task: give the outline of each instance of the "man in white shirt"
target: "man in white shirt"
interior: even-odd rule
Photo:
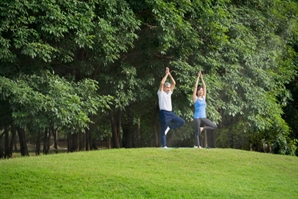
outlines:
[[[166,70],[165,75],[160,83],[159,89],[157,93],[158,94],[160,113],[159,112],[160,130],[161,144],[163,148],[167,148],[166,143],[166,135],[170,129],[174,129],[179,127],[185,124],[185,121],[181,118],[172,112],[172,107],[171,96],[175,87],[176,83],[172,76],[171,75],[168,67],[166,67]],[[170,77],[172,84],[171,84],[167,82],[166,83],[167,77]]]

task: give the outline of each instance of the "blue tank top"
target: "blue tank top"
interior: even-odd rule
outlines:
[[[194,118],[206,118],[206,102],[204,96],[203,99],[201,99],[197,98],[196,102],[194,104],[195,111],[194,114]]]

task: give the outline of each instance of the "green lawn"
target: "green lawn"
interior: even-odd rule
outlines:
[[[1,181],[0,198],[17,199],[26,198],[30,199],[35,198],[71,198],[76,199],[81,198],[85,199],[94,198],[218,198],[222,199],[229,198],[284,199],[298,199],[298,157],[268,154],[230,149],[212,149],[172,148],[168,149],[154,148],[139,148],[137,149],[117,149],[47,155],[15,158],[6,160],[0,160],[0,177]]]

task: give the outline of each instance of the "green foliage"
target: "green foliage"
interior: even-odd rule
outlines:
[[[16,125],[23,127],[25,127],[30,124],[35,128],[42,129],[49,126],[53,123],[58,126],[64,129],[85,129],[91,121],[89,116],[97,113],[98,110],[103,111],[109,109],[109,104],[112,98],[111,96],[98,96],[96,92],[98,88],[97,83],[93,80],[86,79],[83,81],[76,83],[49,73],[38,75],[22,75],[15,81],[2,77],[1,78],[1,89],[3,96],[2,100],[8,101],[12,112],[12,116]]]
[[[137,30],[140,24],[134,17],[134,13],[128,8],[128,4],[124,1],[119,1],[112,3],[109,1],[77,1],[69,0],[60,2],[44,0],[40,2],[30,1],[2,1],[0,4],[1,17],[0,38],[1,43],[0,46],[1,51],[0,56],[2,62],[17,63],[23,67],[27,64],[20,63],[23,59],[34,58],[36,62],[39,59],[45,62],[58,63],[60,67],[67,63],[83,59],[96,61],[98,67],[98,64],[106,64],[119,58],[120,53],[127,51],[128,47],[133,46],[133,42],[137,37],[134,31]],[[84,49],[85,57],[78,53]],[[46,63],[41,64],[46,67]]]
[[[228,128],[232,123],[225,123],[223,118],[231,118],[235,124],[240,126],[240,132],[233,131],[245,140],[245,132],[256,134],[266,131],[271,132],[273,141],[278,132],[276,125],[285,131],[284,138],[288,136],[289,130],[284,122],[275,122],[282,121],[283,107],[291,97],[284,85],[292,80],[296,72],[293,60],[296,55],[289,43],[297,38],[295,31],[297,24],[297,5],[287,1],[254,1],[250,2],[232,1],[218,1],[214,2],[206,1],[167,1],[157,0],[144,3],[137,3],[129,1],[132,6],[140,11],[138,17],[142,20],[143,24],[137,45],[137,49],[126,54],[132,59],[137,57],[133,64],[137,69],[140,78],[152,74],[155,81],[155,88],[145,82],[141,82],[145,91],[140,93],[154,93],[150,95],[146,94],[151,100],[145,101],[142,105],[151,101],[156,101],[156,91],[166,66],[170,66],[171,71],[177,82],[177,86],[173,96],[174,111],[190,122],[193,114],[190,97],[197,72],[202,69],[207,84],[208,94],[208,117],[220,124],[220,128]],[[133,63],[125,55],[127,62]]]
[[[98,123],[105,122],[105,110],[109,109],[127,111],[126,118],[133,120],[139,117],[147,138],[152,135],[151,128],[156,123],[157,89],[165,69],[168,65],[177,83],[173,98],[174,112],[191,122],[193,114],[191,95],[197,72],[202,70],[207,86],[208,118],[218,123],[223,130],[231,129],[231,120],[237,127],[237,132],[232,133],[246,138],[245,132],[254,135],[271,132],[270,141],[287,140],[290,132],[288,124],[283,121],[283,107],[288,104],[292,96],[285,86],[292,81],[297,73],[297,51],[296,47],[298,39],[297,1],[264,0],[243,1],[235,0],[199,1],[177,0],[173,1],[163,0],[122,0],[116,1],[104,0],[82,1],[66,0],[61,2],[48,0],[36,1],[11,1],[5,0],[0,2],[0,73],[3,84],[1,92],[3,101],[8,99],[14,118],[25,118],[22,125],[26,124],[29,117],[32,121],[48,120],[45,113],[60,125],[85,127],[90,122],[89,115],[101,112]],[[64,78],[53,77],[41,75],[48,70]],[[281,138],[276,138],[280,129],[284,129]],[[191,137],[189,129],[182,137]],[[5,90],[6,85],[11,91]],[[96,87],[98,81],[100,89]]]

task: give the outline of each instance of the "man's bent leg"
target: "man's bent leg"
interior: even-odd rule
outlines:
[[[171,115],[171,120],[172,124],[168,127],[170,127],[170,129],[174,129],[179,127],[185,124],[185,121],[181,118],[173,113]]]

